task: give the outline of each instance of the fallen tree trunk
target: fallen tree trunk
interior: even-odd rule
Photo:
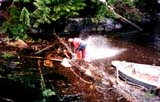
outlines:
[[[144,30],[143,29],[134,23],[130,21],[126,18],[115,12],[115,10],[113,9],[114,8],[108,5],[107,4],[106,2],[107,7],[109,8],[112,13],[113,11],[113,13],[116,17],[121,19],[130,24],[136,28],[140,31]]]
[[[130,24],[136,28],[140,31],[144,30],[143,29],[134,23],[130,21],[124,17],[120,15],[115,12],[114,12],[117,18],[120,18],[126,22]]]

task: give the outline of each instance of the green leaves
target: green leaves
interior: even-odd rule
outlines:
[[[50,89],[45,89],[42,93],[44,97],[49,97],[55,95],[56,95],[56,93]]]
[[[102,6],[98,6],[97,15],[96,15],[98,19],[103,19],[104,16],[105,18],[106,13],[107,9],[106,11],[107,7],[106,5],[100,5]]]
[[[48,23],[49,25],[49,23],[58,21],[58,20],[63,18],[63,19],[65,18],[66,19],[73,16],[77,16],[79,14],[78,11],[82,9],[86,6],[84,2],[82,1],[84,0],[55,0],[57,1],[49,0],[37,0],[34,2],[33,3],[36,8],[33,12],[32,15],[34,18],[35,19],[36,19],[33,25],[33,27],[37,27],[41,24]]]
[[[7,16],[7,22],[4,22],[0,28],[0,33],[7,33],[12,36],[20,36],[26,38],[26,33],[28,29],[32,27],[37,28],[41,25],[45,24],[49,24],[54,25],[53,23],[58,24],[60,24],[60,26],[65,25],[66,21],[67,23],[68,18],[77,17],[88,16],[86,17],[96,18],[97,20],[102,19],[107,16],[108,17],[114,17],[114,11],[111,10],[107,7],[109,6],[113,7],[115,11],[129,18],[131,17],[140,18],[140,17],[135,15],[139,15],[139,11],[135,9],[135,1],[136,3],[139,1],[135,0],[106,0],[106,2],[102,2],[99,0],[13,0],[12,4],[9,7],[6,12]],[[132,8],[135,10],[128,10],[128,8]],[[133,11],[130,14],[129,11]],[[31,7],[31,8],[28,7],[32,6]],[[14,38],[18,38],[16,37],[14,37]],[[84,12],[86,11],[87,13]]]
[[[134,7],[135,0],[122,0],[123,5],[124,4],[127,4],[132,7],[133,5]]]
[[[32,16],[36,19],[34,25],[32,26],[36,28],[40,25],[38,24],[45,23],[49,23],[47,24],[51,23],[50,18],[49,20],[50,14],[49,16],[51,9],[45,5],[45,1],[40,0],[36,0],[33,4],[35,5],[37,9],[32,13]],[[49,3],[51,2],[46,2]]]
[[[9,38],[12,39],[25,39],[27,38],[27,34],[26,34],[28,27],[29,29],[31,25],[30,24],[30,14],[26,7],[23,7],[21,11],[16,5],[13,4],[15,3],[12,3],[9,7],[6,12],[7,15],[6,20],[2,25],[0,28],[0,33],[6,33]],[[18,2],[18,0],[17,1],[15,0],[15,2]]]
[[[26,39],[27,36],[25,32],[26,30],[26,29],[25,25],[19,24],[14,24],[16,25],[11,25],[9,29],[9,30],[11,34],[8,36],[14,39],[20,39],[18,38],[22,39]]]
[[[4,53],[0,53],[2,58],[6,59],[4,60],[12,59],[18,57],[14,54],[5,52]]]
[[[14,5],[11,5],[8,9],[8,13],[11,18],[12,21],[15,22],[16,22],[16,21],[19,17],[20,12],[19,12],[18,8]]]
[[[25,3],[33,1],[31,0],[13,0],[13,2],[20,2],[20,1]]]
[[[110,5],[114,5],[115,4],[117,0],[107,0],[107,4]]]
[[[23,6],[23,8],[21,12],[19,20],[25,25],[29,27],[31,26],[30,23],[30,14],[25,6],[24,8]]]
[[[7,21],[5,21],[0,28],[0,34],[7,32],[7,30],[10,25],[11,24]]]

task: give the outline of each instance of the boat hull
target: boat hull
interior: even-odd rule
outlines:
[[[151,90],[156,88],[158,86],[151,85],[147,83],[145,83],[141,81],[135,79],[127,75],[120,71],[118,71],[118,74],[119,78],[123,79],[122,80],[130,82],[135,84],[138,85],[142,86],[148,89],[152,89]]]

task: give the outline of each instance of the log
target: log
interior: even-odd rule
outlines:
[[[55,37],[59,40],[59,42],[63,44],[64,46],[69,52],[70,53],[73,55],[73,52],[72,51],[64,41],[60,38],[59,37],[56,33],[54,33]]]
[[[59,61],[59,62],[63,61],[63,59],[51,58],[46,58],[38,56],[23,56],[21,57],[26,58],[37,59],[48,60],[55,61]]]
[[[54,46],[56,44],[52,45],[51,45],[44,48],[34,53],[37,54],[38,54]]]
[[[112,9],[114,8],[108,5],[107,4],[106,2],[107,7],[111,10],[109,11],[112,11],[114,15],[118,18],[120,18],[126,22],[130,24],[136,28],[140,31],[144,30],[143,29],[134,23],[130,21],[124,17],[114,11],[116,10]]]

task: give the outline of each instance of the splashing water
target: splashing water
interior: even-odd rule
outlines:
[[[86,53],[86,60],[92,61],[90,60],[100,59],[112,57],[117,55],[126,50],[127,49],[117,48],[111,47],[107,39],[102,36],[89,36],[85,41],[87,42]]]

